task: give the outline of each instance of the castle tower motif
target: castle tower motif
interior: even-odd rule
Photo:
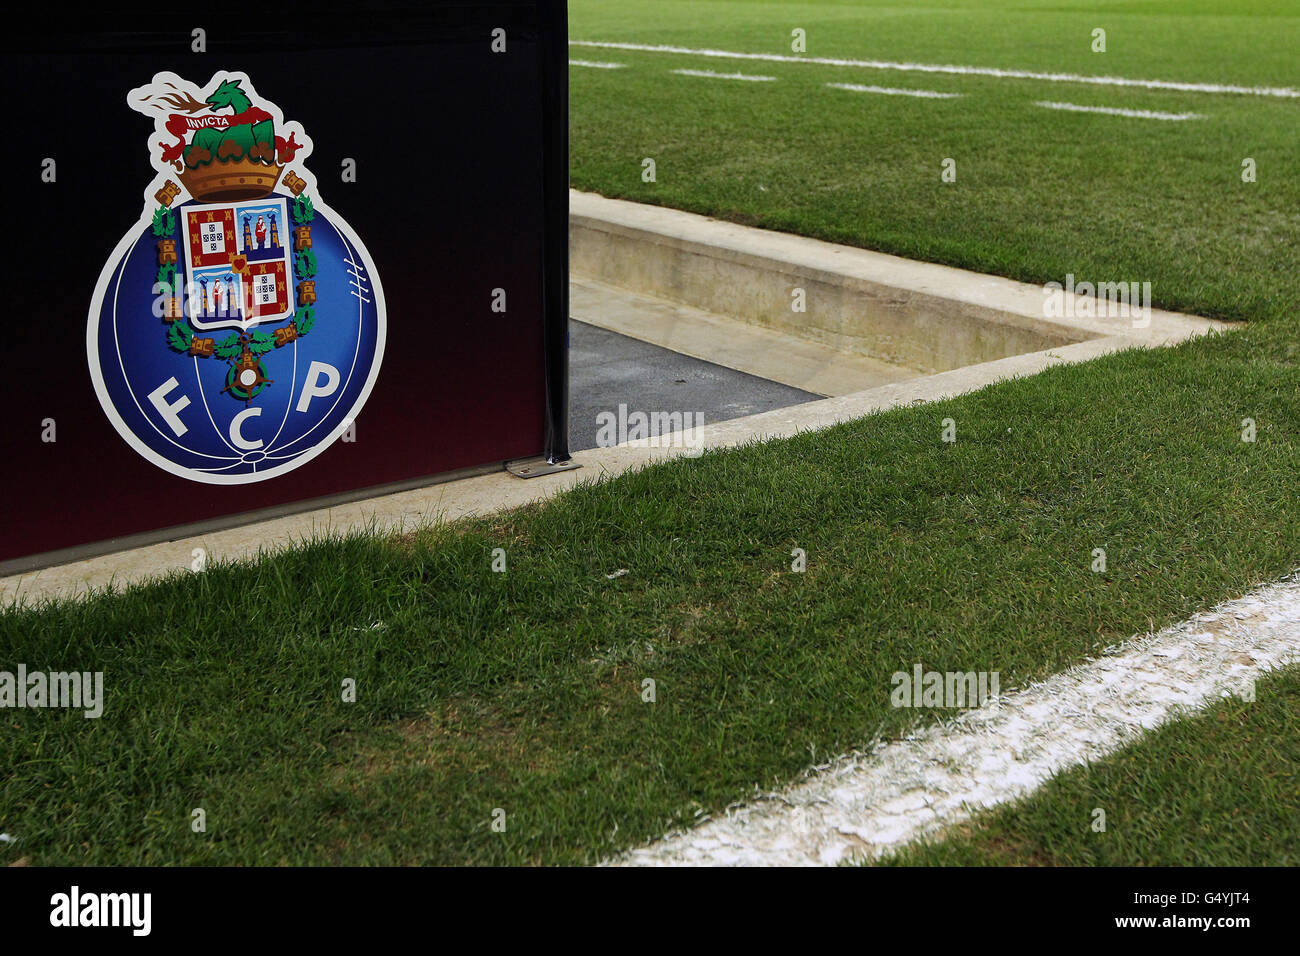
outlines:
[[[243,218],[243,247],[247,252],[253,248],[250,221],[250,217],[246,215]]]
[[[271,212],[270,247],[277,249],[281,248],[278,232],[277,218],[275,214]]]

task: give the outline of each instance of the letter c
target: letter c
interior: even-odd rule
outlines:
[[[250,417],[261,416],[261,407],[250,406],[238,414],[232,419],[229,430],[231,442],[238,448],[245,451],[259,450],[265,443],[259,438],[254,442],[250,442],[242,436],[241,427],[244,420]]]

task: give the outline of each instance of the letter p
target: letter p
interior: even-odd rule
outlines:
[[[311,401],[315,397],[326,397],[333,394],[338,388],[341,376],[338,369],[331,365],[317,361],[312,361],[307,373],[306,378],[296,409],[300,413],[306,412]]]

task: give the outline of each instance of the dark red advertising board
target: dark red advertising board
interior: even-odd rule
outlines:
[[[9,298],[3,322],[8,367],[0,379],[1,573],[137,542],[414,484],[530,456],[567,459],[567,71],[564,3],[434,3],[339,13],[263,4],[252,15],[193,22],[148,9],[50,21],[10,32],[2,41],[9,139],[3,154]]]

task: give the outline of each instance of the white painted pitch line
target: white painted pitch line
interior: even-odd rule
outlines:
[[[1184,121],[1204,118],[1203,114],[1191,113],[1172,113],[1135,109],[1078,105],[1064,102],[1038,101],[1035,105],[1044,108],[1063,111],[1100,114],[1167,121]]]
[[[717,58],[789,63],[802,63],[896,71],[980,76],[1153,89],[1185,92],[1237,94],[1299,99],[1300,89],[1291,88],[1141,79],[1113,76],[1043,72],[1015,69],[920,63],[739,52],[704,48],[583,40],[570,40],[570,45],[641,52],[680,54]]]
[[[922,98],[949,99],[961,97],[965,94],[915,89],[896,88],[842,83],[826,83],[825,85],[831,88],[856,92],[890,95],[898,95]]]
[[[569,59],[569,65],[574,66],[601,69],[616,69],[625,68],[626,64],[614,62],[602,62],[577,59]]]
[[[775,81],[776,77],[761,75],[755,75],[736,73],[727,74],[704,70],[680,69],[674,69],[672,73],[684,76],[757,82],[770,82]]]
[[[815,769],[805,782],[713,819],[688,832],[678,832],[610,861],[620,865],[829,865],[852,857],[872,858],[967,819],[974,808],[992,806],[1027,796],[1058,771],[1103,757],[1169,719],[1203,708],[1226,694],[1238,693],[1266,671],[1300,660],[1300,580],[1293,576],[1160,632],[1107,651],[1108,656],[1075,667],[1019,691],[995,698],[946,725],[936,725]]]

